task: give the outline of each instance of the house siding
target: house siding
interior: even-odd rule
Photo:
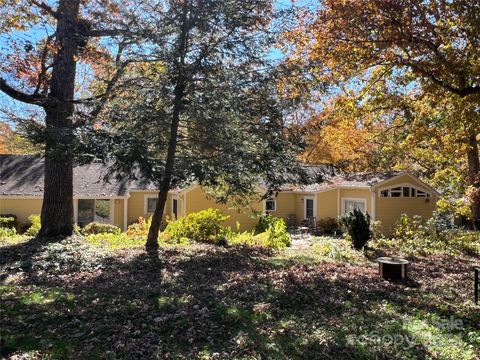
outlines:
[[[123,230],[124,220],[124,199],[112,199],[114,208],[113,224]]]
[[[254,215],[254,211],[261,212],[263,211],[263,202],[261,201],[251,203],[250,207],[239,209],[234,208],[226,204],[218,204],[215,200],[210,198],[201,187],[197,187],[185,194],[186,198],[186,202],[185,213],[188,214],[194,212],[196,212],[210,208],[214,208],[218,209],[230,217],[224,224],[225,226],[229,226],[236,231],[236,221],[240,222],[240,231],[248,231],[254,228],[258,221],[258,218]]]
[[[16,214],[18,223],[20,226],[29,223],[28,218],[31,215],[36,214],[40,214],[43,201],[43,198],[33,199],[0,199],[0,214]]]
[[[337,189],[317,193],[317,220],[328,218],[332,218],[337,219],[339,213],[338,206],[338,193]]]
[[[127,221],[128,225],[129,225],[137,221],[139,217],[149,218],[154,213],[145,213],[145,196],[158,197],[158,192],[131,191],[130,196],[128,200],[128,210]],[[168,194],[166,205],[165,204],[164,218],[171,215],[171,207],[172,195]]]
[[[273,216],[284,219],[286,222],[290,214],[291,215],[295,215],[295,202],[296,198],[295,194],[291,193],[280,193],[275,197],[276,201],[276,211],[268,212]]]
[[[430,198],[388,198],[379,197],[379,190],[385,187],[390,187],[402,184],[410,184],[431,193],[431,191],[421,182],[407,175],[403,175],[395,179],[384,182],[375,188],[376,206],[376,220],[380,221],[382,225],[382,230],[385,235],[389,236],[393,235],[395,226],[402,214],[406,214],[410,217],[416,216],[420,216],[425,220],[431,217],[436,208],[436,205],[438,198],[436,194],[431,194]]]

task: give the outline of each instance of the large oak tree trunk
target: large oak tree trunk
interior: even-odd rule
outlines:
[[[46,237],[67,236],[73,233],[73,155],[72,143],[73,139],[72,118],[74,110],[73,100],[75,85],[76,61],[78,54],[78,42],[82,41],[78,28],[80,0],[59,0],[56,36],[58,51],[52,71],[49,97],[56,99],[55,104],[46,108],[46,123],[47,135],[45,155],[45,173],[44,196],[41,213],[41,228],[39,236]]]
[[[475,196],[472,205],[472,215],[473,220],[480,219],[480,196],[478,196],[478,192],[480,191],[480,166],[479,153],[478,142],[475,134],[471,134],[468,139],[468,150],[467,154],[468,158],[468,170],[469,174],[470,184],[475,187],[477,191],[477,196]]]

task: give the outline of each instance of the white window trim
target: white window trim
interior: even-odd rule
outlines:
[[[368,213],[367,204],[367,199],[365,198],[358,198],[342,197],[341,200],[341,215],[345,215],[346,203],[346,201],[352,201],[359,202],[363,202],[365,210],[365,213]]]
[[[377,196],[381,198],[391,198],[395,199],[402,198],[408,198],[413,199],[420,198],[422,199],[427,198],[431,198],[433,194],[430,190],[425,189],[410,183],[400,183],[402,184],[397,184],[377,189]],[[388,197],[382,197],[381,194],[382,191],[388,190],[390,194],[390,190],[394,188],[398,188],[398,187],[402,188],[405,187],[409,187],[417,190],[417,192],[419,191],[423,192],[429,196],[420,197],[416,196],[417,197],[404,197],[403,194],[403,190],[400,191],[401,196],[397,197],[393,197],[390,195]]]
[[[308,219],[307,218],[307,213],[306,215],[307,209],[306,204],[306,200],[309,199],[313,200],[313,215],[315,218],[317,213],[316,204],[316,196],[314,195],[304,196],[303,199],[303,210],[304,220]]]
[[[148,212],[148,199],[158,199],[158,196],[154,195],[145,195],[144,198],[144,214],[153,214],[153,212]]]
[[[94,200],[94,208],[95,210],[97,200],[109,200],[110,204],[109,219],[109,224],[113,224],[114,214],[114,201],[121,198],[116,197],[114,198],[109,198],[91,197],[93,198],[87,197],[79,197],[74,199],[74,212],[75,224],[78,224],[78,200]],[[95,222],[95,217],[94,220]]]
[[[266,214],[268,211],[268,213],[272,212],[276,212],[277,210],[277,199],[275,197],[272,197],[265,199],[263,202],[264,213]],[[273,201],[274,203],[274,209],[272,210],[268,210],[266,209],[266,205],[267,201]]]

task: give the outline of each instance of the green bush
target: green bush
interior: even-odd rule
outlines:
[[[366,245],[371,236],[370,225],[370,215],[364,213],[357,209],[354,209],[353,211],[346,214],[342,217],[340,221],[342,225],[344,225],[351,240],[354,248],[358,250],[363,249]]]
[[[146,219],[142,217],[139,217],[137,221],[128,226],[126,233],[127,236],[133,239],[138,238],[146,238],[148,234],[151,224],[152,218]]]
[[[415,216],[411,218],[403,213],[396,225],[393,239],[386,239],[382,238],[375,242],[375,247],[379,249],[385,249],[392,250],[407,255],[455,254],[466,253],[480,255],[480,233],[451,227],[448,221],[442,216],[434,212],[433,217],[425,221],[421,217]]]
[[[246,231],[241,233],[239,232],[230,231],[226,230],[224,236],[225,234],[225,238],[230,245],[246,245],[250,246],[254,244],[254,239],[253,241],[254,236],[253,232],[248,232]]]
[[[168,243],[180,243],[184,242],[188,239],[193,241],[211,243],[217,243],[224,238],[225,233],[225,229],[221,224],[230,217],[224,214],[220,210],[210,208],[195,213],[191,213],[186,216],[173,221],[169,221],[165,229],[161,235],[161,239]]]
[[[16,215],[10,214],[2,214],[4,215],[0,215],[0,228],[6,228],[10,229],[17,228],[17,219]]]
[[[0,227],[0,240],[3,239],[13,237],[17,235],[16,229],[14,228]]]
[[[291,237],[287,230],[286,224],[283,219],[275,217],[269,214],[265,214],[260,216],[259,220],[254,230],[253,237],[251,243],[258,246],[263,246],[272,248],[277,249],[283,248],[291,245]],[[246,234],[242,236],[246,238]]]
[[[320,237],[314,238],[313,244],[311,250],[314,254],[330,260],[351,262],[354,263],[359,263],[365,261],[365,257],[359,251],[352,249],[351,244],[347,240],[343,239],[336,239],[324,236]]]
[[[145,245],[145,239],[141,238],[132,238],[128,236],[124,233],[120,232],[121,233],[102,233],[90,234],[85,236],[86,241],[92,244],[99,246],[104,246],[110,249],[112,249],[142,247]]]
[[[291,235],[287,232],[287,228],[285,223],[283,219],[277,219],[272,226],[268,228],[266,232],[267,234],[267,239],[266,246],[273,248],[283,248],[291,245]]]
[[[114,225],[95,222],[93,222],[88,224],[83,228],[81,232],[86,235],[91,234],[104,234],[108,233],[113,234],[120,234],[122,230],[118,227]]]
[[[254,230],[255,234],[258,234],[263,233],[268,230],[267,229],[271,228],[278,219],[275,217],[269,214],[264,214],[260,215],[259,220]]]
[[[41,222],[40,215],[30,215],[28,218],[30,225],[25,232],[26,235],[33,236],[37,236],[40,230],[41,226]]]
[[[333,218],[329,217],[330,218],[326,218],[318,220],[317,226],[322,233],[329,234],[333,234],[339,229],[339,225],[337,220]]]

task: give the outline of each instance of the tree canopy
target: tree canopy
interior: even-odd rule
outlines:
[[[441,187],[449,198],[454,187],[457,198],[468,195],[472,203],[473,217],[479,217],[480,205],[478,201],[480,168],[478,153],[480,90],[480,28],[478,19],[480,3],[470,1],[372,0],[326,1],[315,10],[305,9],[299,13],[299,27],[284,34],[284,47],[289,55],[286,61],[295,63],[306,71],[307,91],[318,88],[318,84],[330,91],[314,98],[321,104],[307,126],[311,130],[310,143],[305,159],[312,161],[331,161],[354,170],[396,168],[415,170]]]

